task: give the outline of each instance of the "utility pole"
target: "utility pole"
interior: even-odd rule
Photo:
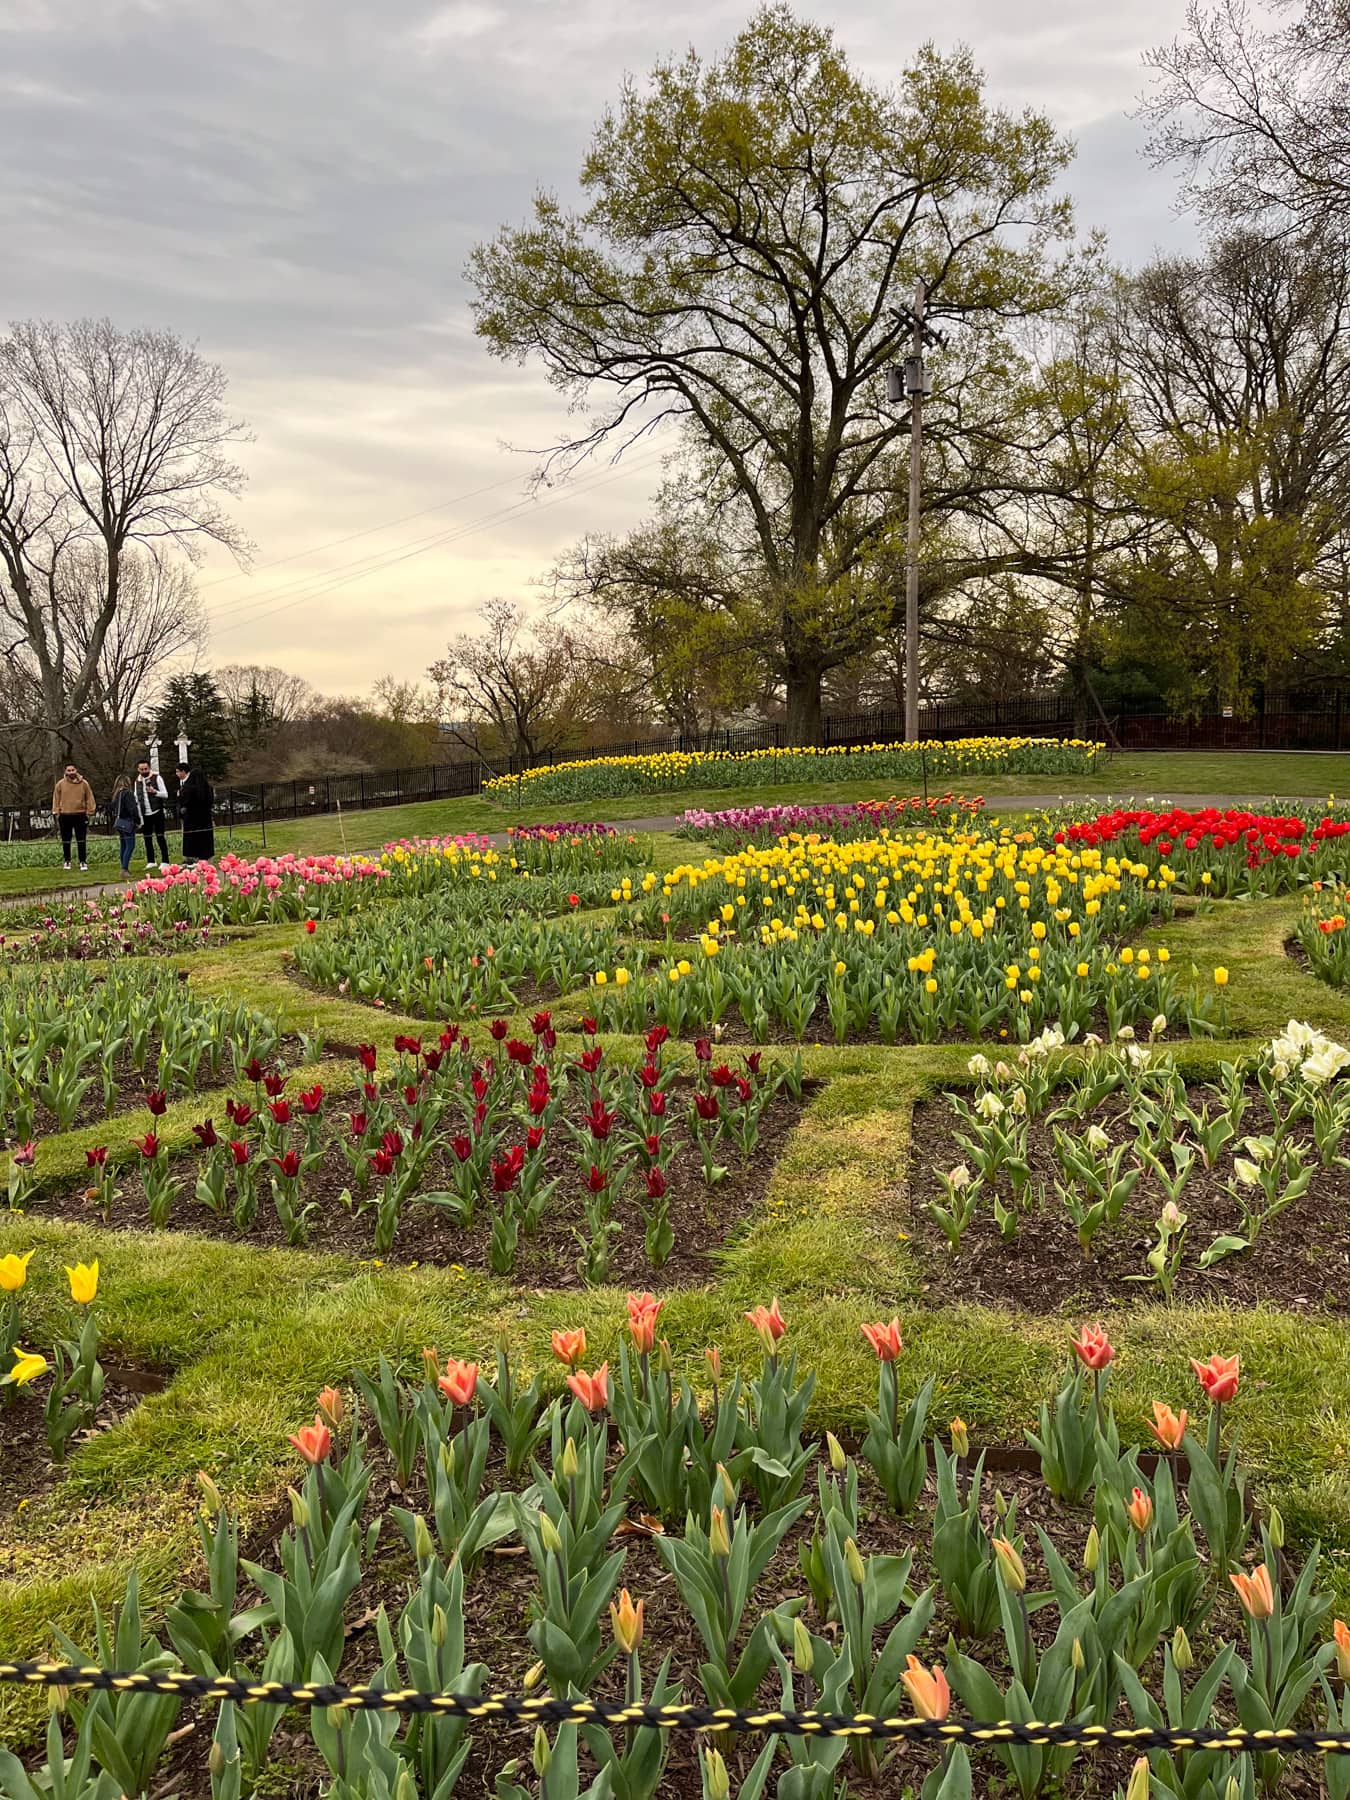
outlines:
[[[912,324],[911,353],[902,367],[887,369],[887,397],[893,404],[907,398],[910,406],[910,457],[906,570],[905,651],[905,742],[919,741],[919,548],[922,495],[922,420],[924,399],[931,391],[931,379],[926,373],[923,357],[924,346],[944,343],[942,337],[925,326],[926,288],[923,280],[916,283],[912,307],[900,311]]]

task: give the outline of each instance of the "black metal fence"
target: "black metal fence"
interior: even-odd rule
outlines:
[[[1268,706],[1262,698],[1246,716],[1219,711],[1191,717],[1169,715],[1152,702],[1110,707],[1105,718],[1083,713],[1065,693],[1032,694],[1000,701],[930,703],[920,709],[920,736],[932,741],[987,735],[1072,736],[1080,732],[1124,750],[1350,750],[1350,705],[1339,686],[1293,692]],[[494,776],[598,756],[647,755],[696,750],[742,752],[786,746],[785,725],[777,722],[720,730],[694,739],[677,733],[551,752],[540,758],[487,761],[470,755],[442,763],[349,774],[321,774],[285,781],[224,785],[217,788],[217,829],[252,836],[269,822],[474,795]],[[825,716],[820,737],[826,746],[859,747],[904,739],[904,717],[898,708]],[[0,837],[45,836],[53,827],[45,802],[0,805]],[[92,829],[107,829],[102,807]]]

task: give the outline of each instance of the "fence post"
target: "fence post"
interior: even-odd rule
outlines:
[[[265,801],[266,783],[261,783],[259,790],[259,806],[262,842],[262,847],[265,853],[267,847],[266,832],[266,820]]]

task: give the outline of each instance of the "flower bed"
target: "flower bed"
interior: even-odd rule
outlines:
[[[915,814],[941,821],[953,814],[976,814],[984,807],[982,798],[965,799],[948,793],[925,800],[919,796],[833,805],[760,805],[712,812],[700,809],[687,810],[681,818],[679,835],[707,840],[720,849],[735,850],[750,844],[766,846],[784,837],[812,834],[842,842],[858,837],[873,837],[913,821]]]
[[[250,859],[224,855],[218,864],[198,863],[189,867],[173,866],[159,875],[140,881],[133,890],[146,919],[162,925],[180,920],[193,924],[271,923],[345,913],[362,904],[369,888],[390,878],[391,871],[382,864],[362,857],[288,855]]]
[[[1237,892],[1270,894],[1287,891],[1331,871],[1350,867],[1350,820],[1319,811],[1264,814],[1234,808],[1193,811],[1178,808],[1163,812],[1119,809],[1062,826],[1054,832],[1056,843],[1092,848],[1120,844],[1164,861],[1183,891],[1224,896]]]
[[[1341,884],[1315,882],[1304,898],[1303,908],[1296,930],[1296,941],[1306,956],[1313,973],[1334,987],[1343,988],[1350,984],[1350,941],[1347,937],[1347,909],[1350,905],[1350,895]]]
[[[667,752],[650,755],[602,757],[571,761],[483,783],[483,794],[503,802],[536,805],[636,794],[672,792],[691,787],[759,787],[787,781],[825,782],[873,779],[909,784],[925,776],[1024,774],[1084,774],[1092,771],[1104,746],[1080,740],[984,737],[917,744],[895,743],[875,746],[787,747],[745,752]]]
[[[644,1277],[667,1265],[691,1275],[706,1271],[709,1255],[766,1192],[779,1141],[792,1124],[802,1089],[800,1069],[764,1067],[758,1055],[717,1062],[704,1045],[694,1079],[663,1066],[664,1032],[653,1032],[640,1067],[615,1068],[595,1039],[579,1057],[563,1055],[548,1015],[539,1014],[528,1042],[508,1037],[506,1021],[493,1021],[494,1054],[475,1062],[467,1039],[452,1025],[426,1040],[398,1037],[398,1065],[377,1081],[373,1046],[361,1050],[362,1086],[344,1103],[317,1085],[300,1093],[283,1073],[253,1065],[254,1103],[227,1102],[227,1117],[193,1126],[203,1154],[184,1171],[153,1131],[133,1143],[89,1152],[91,1185],[81,1192],[42,1197],[40,1211],[78,1218],[94,1210],[115,1225],[177,1226],[219,1234],[485,1268],[534,1284]]]
[[[76,965],[61,970],[14,971],[0,987],[0,1134],[26,1144],[40,1133],[68,1130],[150,1100],[152,1111],[164,1112],[169,1098],[238,1073],[250,1058],[272,1058],[280,1040],[275,1023],[246,1004],[225,999],[198,999],[173,969],[115,966],[100,975]]]
[[[583,875],[592,870],[617,868],[632,859],[639,841],[632,833],[622,835],[613,827],[603,823],[582,821],[507,827],[506,835],[512,866],[542,872],[561,872],[569,875]]]
[[[1350,1053],[1304,1024],[1295,1021],[1255,1059],[1224,1065],[1219,1081],[1188,1084],[1163,1044],[1129,1039],[1055,1057],[1061,1045],[1049,1035],[1008,1062],[973,1057],[974,1094],[952,1092],[916,1109],[912,1143],[912,1238],[933,1293],[955,1299],[1053,1312],[1098,1303],[1184,1301],[1240,1304],[1253,1291],[1273,1306],[1340,1313],[1350,1310],[1350,1183],[1342,1153],[1350,1126]]]
[[[137,1585],[129,1585],[115,1638],[93,1648],[57,1632],[56,1654],[81,1665],[111,1657],[242,1679],[342,1680],[473,1696],[494,1691],[885,1717],[1073,1720],[1085,1726],[1196,1727],[1220,1717],[1257,1729],[1349,1718],[1350,1631],[1330,1618],[1315,1548],[1299,1566],[1273,1513],[1259,1524],[1235,1437],[1245,1375],[1236,1356],[1211,1355],[1154,1402],[1150,1455],[1124,1442],[1109,1396],[1115,1349],[1100,1326],[1075,1335],[1067,1375],[1026,1436],[1040,1480],[1010,1478],[972,1450],[967,1424],[934,1417],[935,1380],[911,1389],[898,1320],[858,1323],[878,1358],[877,1402],[856,1452],[805,1430],[816,1378],[799,1360],[778,1301],[746,1313],[764,1348],[749,1376],[723,1374],[721,1352],[709,1348],[700,1391],[674,1375],[661,1335],[662,1300],[629,1294],[627,1340],[596,1368],[583,1325],[553,1333],[563,1397],[498,1354],[494,1379],[474,1361],[425,1350],[421,1375],[408,1380],[384,1360],[319,1393],[314,1420],[291,1433],[296,1479],[290,1524],[241,1545],[227,1497],[203,1474],[199,1580],[168,1613],[163,1640],[146,1641]],[[924,1791],[947,1800],[1010,1787],[1023,1796],[1101,1791],[1118,1766],[1068,1745],[954,1747],[757,1731],[743,1743],[591,1723],[514,1736],[498,1724],[317,1709],[288,1727],[280,1709],[223,1707],[189,1738],[195,1760],[245,1794],[284,1760],[293,1791],[416,1797],[493,1789],[502,1800],[682,1796],[785,1796]],[[178,1701],[69,1695],[65,1715],[76,1764],[105,1771],[120,1793],[161,1792],[181,1712]],[[1256,1771],[1247,1753],[1156,1749],[1130,1773],[1134,1790],[1179,1795],[1252,1795]],[[1261,1758],[1262,1787],[1302,1790],[1308,1771],[1279,1750]],[[54,1724],[48,1756],[67,1754]],[[0,1781],[19,1767],[0,1752]]]
[[[86,899],[55,906],[8,908],[3,920],[9,929],[0,935],[0,952],[8,964],[56,961],[89,961],[179,954],[208,947],[213,941],[210,921],[195,925],[184,919],[166,922],[146,917],[144,909],[134,898],[118,898],[110,900]]]

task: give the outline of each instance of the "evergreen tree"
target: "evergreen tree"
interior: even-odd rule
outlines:
[[[229,725],[224,703],[213,678],[203,671],[175,677],[166,684],[154,720],[155,732],[161,742],[161,767],[168,772],[176,759],[175,741],[182,731],[186,733],[189,743],[189,762],[214,782],[227,774],[229,763]]]

